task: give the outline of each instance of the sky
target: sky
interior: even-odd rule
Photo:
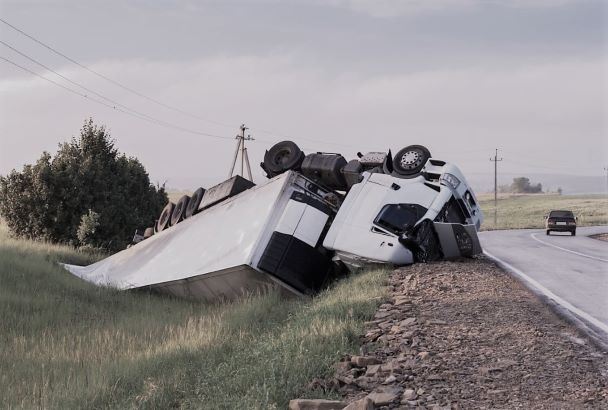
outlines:
[[[59,143],[76,136],[87,117],[108,128],[120,151],[140,159],[154,181],[176,188],[207,187],[227,178],[241,122],[246,124],[253,139],[247,146],[256,181],[264,181],[258,164],[274,141],[293,139],[306,152],[340,152],[350,160],[359,151],[397,150],[411,144],[427,145],[434,157],[454,162],[469,174],[494,175],[490,158],[499,147],[500,172],[515,174],[545,173],[602,176],[608,163],[608,2],[601,0],[231,0],[220,1],[116,0],[0,0],[0,18],[94,71],[138,93],[133,93],[80,67],[0,22],[0,56],[91,98],[84,98],[0,59],[0,176],[34,162],[44,150],[54,153]],[[13,48],[86,88],[87,92],[30,61]],[[120,111],[95,102],[98,94],[120,104]],[[127,116],[125,107],[140,114]]]

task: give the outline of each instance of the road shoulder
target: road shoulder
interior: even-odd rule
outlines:
[[[361,357],[347,357],[338,364],[335,378],[315,382],[310,386],[338,390],[349,403],[369,395],[380,406],[395,408],[399,406],[447,406],[461,408],[579,408],[583,407],[608,408],[608,356],[582,336],[519,282],[485,257],[473,261],[418,264],[395,270],[390,277],[390,300],[382,305],[362,338]]]

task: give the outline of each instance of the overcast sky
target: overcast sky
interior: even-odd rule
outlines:
[[[0,38],[6,43],[78,83],[139,113],[189,130],[232,138],[243,121],[251,128],[250,159],[257,175],[264,150],[275,141],[290,137],[306,150],[340,152],[351,159],[357,151],[399,149],[410,144],[426,144],[435,157],[453,161],[467,173],[493,173],[493,166],[489,159],[497,146],[504,161],[499,164],[503,172],[599,175],[608,163],[607,1],[600,0],[438,0],[166,1],[0,0],[1,18],[88,67],[144,95],[193,115],[184,115],[129,92],[82,69],[0,22]],[[153,180],[180,187],[212,184],[227,176],[236,141],[198,135],[153,124],[97,104],[0,61],[0,175],[35,161],[44,149],[55,153],[58,143],[76,135],[87,116],[109,128],[120,150],[143,161]],[[50,73],[0,43],[1,56],[84,94],[93,95]]]

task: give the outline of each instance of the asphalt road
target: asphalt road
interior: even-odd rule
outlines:
[[[608,226],[577,227],[577,236],[573,237],[568,233],[556,233],[546,236],[545,231],[536,229],[495,231],[481,232],[479,236],[486,254],[497,259],[502,265],[517,275],[536,291],[541,293],[589,325],[602,332],[605,340],[608,336],[608,242],[587,237],[599,233],[608,233]]]

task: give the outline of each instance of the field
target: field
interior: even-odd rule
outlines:
[[[478,197],[485,217],[482,230],[528,228],[544,228],[544,216],[552,209],[572,210],[578,217],[578,225],[583,226],[608,224],[608,195],[564,195],[534,194],[524,195],[500,194],[498,201],[497,225],[494,224],[494,201],[493,194],[483,194]]]
[[[67,247],[11,239],[0,230],[0,408],[165,408],[176,407],[209,408],[285,408],[290,398],[325,395],[307,390],[307,383],[315,377],[324,377],[331,372],[330,365],[344,354],[357,352],[357,336],[385,295],[386,271],[372,271],[354,275],[324,291],[315,298],[284,300],[274,294],[251,296],[239,302],[222,306],[162,297],[142,292],[122,292],[90,285],[66,273],[56,262],[88,263],[101,256],[81,253]]]

